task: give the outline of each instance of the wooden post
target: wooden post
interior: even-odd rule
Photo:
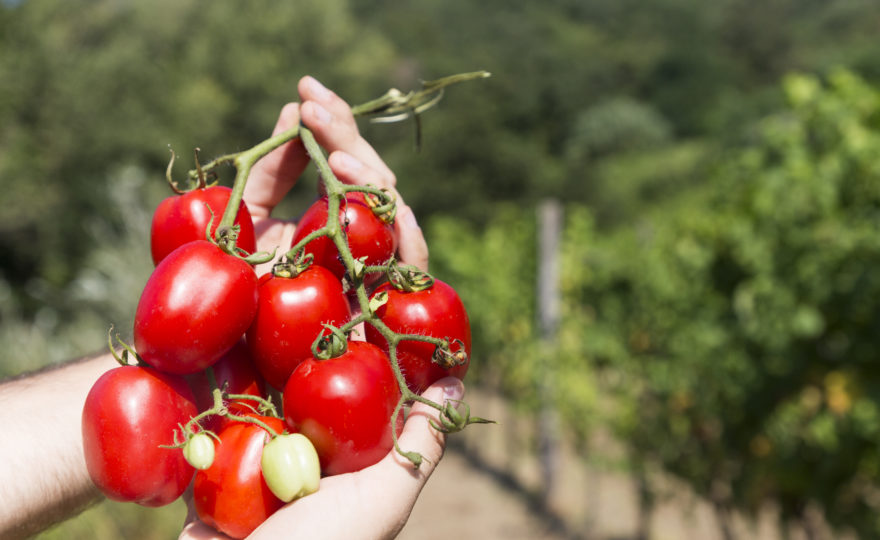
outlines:
[[[552,510],[552,500],[556,485],[557,472],[559,465],[558,420],[554,402],[555,384],[554,375],[555,369],[553,364],[556,358],[557,344],[557,334],[560,316],[559,277],[559,249],[562,226],[563,211],[560,203],[554,199],[547,199],[538,206],[538,237],[537,314],[541,340],[540,357],[536,360],[541,365],[538,391],[541,407],[538,417],[537,435],[543,487],[543,505],[546,510]]]

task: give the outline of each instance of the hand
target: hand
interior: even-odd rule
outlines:
[[[409,516],[420,492],[442,457],[445,446],[445,436],[429,425],[429,418],[438,421],[437,410],[417,402],[411,410],[399,440],[402,450],[421,453],[425,460],[418,469],[392,449],[386,457],[376,464],[357,472],[322,478],[318,492],[292,502],[282,508],[255,530],[249,538],[282,538],[286,537],[331,539],[368,538],[382,539],[393,538],[401,531]],[[436,382],[423,393],[424,397],[441,404],[448,400],[461,400],[465,388],[459,379],[449,377]],[[197,520],[190,503],[190,513],[180,538],[190,540],[216,540],[230,538]]]
[[[428,418],[438,419],[433,408],[418,404],[413,407],[400,438],[401,447],[406,451],[417,451],[426,458],[418,470],[393,450],[379,463],[356,473],[323,478],[317,493],[285,506],[258,529],[253,535],[275,538],[292,531],[303,537],[350,538],[353,531],[358,531],[358,536],[390,538],[402,529],[418,495],[443,453],[446,438],[429,425]],[[427,271],[428,251],[424,238],[412,212],[395,189],[396,177],[375,151],[360,134],[348,104],[313,78],[305,77],[299,81],[298,90],[303,103],[290,103],[282,109],[273,134],[282,132],[302,121],[313,133],[317,141],[329,154],[328,162],[336,177],[345,184],[370,185],[389,190],[396,197],[397,211],[395,226],[398,237],[398,256],[401,261]],[[308,164],[309,158],[301,142],[297,139],[278,148],[259,161],[252,170],[244,194],[244,199],[252,215],[260,251],[284,250],[291,242],[295,229],[293,221],[273,219],[270,214],[293,186]],[[450,378],[438,382],[425,392],[425,396],[437,403],[462,398],[463,386],[459,380]],[[227,538],[197,519],[188,493],[190,511],[181,538]],[[258,275],[270,271],[271,262],[257,268]],[[376,500],[388,501],[379,512],[375,504]],[[325,520],[324,515],[334,515],[334,520]],[[340,515],[339,508],[345,508],[345,515]]]
[[[302,103],[290,103],[283,108],[273,133],[279,133],[296,125],[300,120],[312,130],[318,143],[329,153],[328,162],[335,175],[341,182],[357,185],[371,184],[376,187],[387,189],[395,195],[397,204],[396,230],[398,237],[398,256],[401,261],[427,271],[428,261],[427,245],[413,213],[396,190],[396,177],[366,140],[361,136],[348,104],[313,78],[306,76],[299,81],[298,88]],[[296,139],[278,148],[259,161],[253,168],[244,192],[244,199],[252,215],[258,242],[258,250],[271,252],[279,247],[281,252],[290,245],[296,227],[293,222],[270,218],[272,211],[294,185],[310,161],[300,140]],[[257,268],[258,275],[267,272],[272,263],[267,263]]]

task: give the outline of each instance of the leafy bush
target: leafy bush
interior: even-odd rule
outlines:
[[[566,235],[561,249],[564,316],[554,361],[542,364],[534,324],[533,216],[514,209],[499,210],[481,233],[447,220],[434,222],[430,239],[435,261],[469,260],[471,267],[437,262],[437,274],[449,273],[472,310],[476,335],[481,337],[474,360],[511,394],[535,401],[542,368],[551,370],[557,387],[556,404],[569,430],[585,441],[592,423],[609,422],[638,463],[659,463],[723,509],[757,510],[767,501],[779,502],[783,520],[801,519],[809,506],[818,505],[833,525],[851,528],[867,538],[880,534],[878,499],[880,461],[880,382],[875,341],[880,327],[880,191],[880,93],[852,73],[838,70],[824,82],[812,76],[794,75],[784,80],[787,107],[762,121],[746,144],[726,149],[729,156],[718,162],[702,188],[683,194],[607,234],[593,226],[592,212],[578,205],[568,204]],[[599,396],[613,397],[613,408],[601,408]]]

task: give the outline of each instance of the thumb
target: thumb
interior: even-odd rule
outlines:
[[[431,426],[430,422],[439,423],[439,410],[416,401],[411,410],[399,438],[400,448],[405,452],[416,452],[424,458],[417,470],[411,462],[393,449],[386,457],[375,466],[364,471],[381,478],[387,489],[393,489],[401,500],[412,498],[413,503],[442,457],[445,449],[446,436]],[[464,394],[464,386],[460,379],[448,377],[434,383],[423,392],[422,396],[441,405],[449,401],[460,400]]]

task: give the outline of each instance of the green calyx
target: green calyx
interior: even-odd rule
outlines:
[[[493,421],[478,417],[472,417],[470,414],[470,408],[465,402],[458,400],[448,400],[440,411],[439,422],[430,419],[429,423],[436,429],[445,434],[454,433],[462,430],[467,426],[471,424],[479,424],[496,423]],[[461,407],[462,411],[457,410]]]
[[[347,351],[348,338],[344,331],[332,325],[326,324],[323,327],[330,332],[327,334],[322,333],[315,341],[312,345],[312,352],[314,357],[320,360],[327,360],[341,356]]]
[[[436,348],[432,356],[432,361],[441,367],[448,370],[454,367],[463,365],[468,362],[468,356],[466,352],[464,343],[460,339],[456,339],[450,344],[446,343]],[[454,345],[455,350],[452,350]]]
[[[313,264],[314,255],[310,253],[306,254],[303,250],[299,250],[291,261],[287,256],[273,266],[272,270],[273,276],[284,278],[294,278],[307,270]]]
[[[412,266],[398,264],[395,259],[389,262],[386,272],[389,282],[398,290],[404,292],[415,292],[429,289],[434,285],[434,280],[431,275]]]
[[[118,333],[113,334],[114,328],[112,324],[108,331],[108,347],[111,353],[111,354],[120,366],[141,365],[146,365],[141,358],[129,344],[122,340]],[[122,349],[120,355],[113,343],[113,338],[115,337],[117,343]],[[135,364],[132,364],[129,359],[129,355],[135,359]]]
[[[166,169],[166,179],[171,189],[178,195],[217,184],[217,173],[214,171],[204,172],[200,164],[198,154],[200,149],[195,147],[194,152],[196,167],[195,173],[190,173],[187,179],[188,187],[182,188],[179,183],[172,178],[173,165],[176,158],[176,153],[169,147],[171,157],[168,165]]]
[[[394,196],[386,190],[382,190],[379,194],[372,192],[368,192],[364,194],[364,198],[367,204],[371,209],[374,214],[386,224],[393,224],[396,214],[397,208]]]

